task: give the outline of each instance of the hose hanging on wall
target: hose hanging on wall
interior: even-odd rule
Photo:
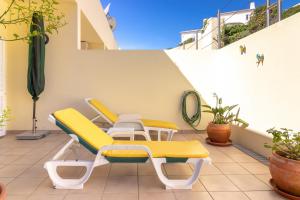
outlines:
[[[185,91],[182,97],[182,104],[181,106],[182,110],[182,114],[183,120],[187,123],[195,130],[199,131],[201,130],[196,128],[199,124],[201,120],[201,102],[199,94],[197,92],[193,90],[188,90],[190,91]],[[190,95],[194,97],[196,105],[196,111],[194,115],[190,118],[188,114],[187,113],[187,97],[190,96]]]

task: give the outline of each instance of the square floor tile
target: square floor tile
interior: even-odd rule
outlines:
[[[171,175],[192,175],[193,172],[192,171],[191,166],[190,168],[189,164],[183,163],[166,163],[168,164],[164,164],[163,166],[168,176]]]
[[[161,183],[158,177],[156,176],[140,176],[138,182],[139,188],[139,192],[145,192],[143,193],[154,192],[171,192],[171,190],[165,190],[165,185]]]
[[[68,194],[69,193],[76,194],[98,194],[98,195],[103,193],[106,184],[107,178],[108,177],[90,177],[90,178],[84,185],[83,189],[79,190],[69,190]]]
[[[243,166],[246,169],[253,174],[270,174],[269,168],[265,165],[261,163],[257,163],[259,162],[255,163],[240,163],[242,167]]]
[[[210,150],[210,157],[212,160],[212,162],[233,162],[235,161],[224,153],[219,151],[217,151],[211,152]]]
[[[111,169],[109,175],[110,176],[137,176],[137,164],[135,163],[115,163],[111,165]]]
[[[102,198],[102,200],[138,200],[139,198],[138,199],[138,194],[131,194],[121,193],[119,194],[104,194]]]
[[[140,193],[139,196],[139,200],[176,200],[174,194],[172,193]]]
[[[0,155],[0,161],[1,165],[4,165],[9,164],[18,159],[19,158],[21,157],[18,155]]]
[[[259,180],[263,181],[263,182],[271,187],[273,186],[270,184],[270,179],[272,178],[270,174],[263,174],[261,175],[255,175]]]
[[[109,176],[105,188],[104,193],[138,193],[138,177],[136,176]]]
[[[28,196],[20,195],[8,195],[6,199],[7,200],[27,200]]]
[[[207,190],[208,191],[239,191],[239,189],[234,185],[232,183],[226,176],[222,175],[208,175],[204,176],[200,176],[200,180],[204,186]]]
[[[91,200],[100,200],[102,199],[102,195],[100,194],[69,194],[65,196],[64,200],[84,200],[82,199]]]
[[[44,168],[38,167],[32,167],[27,169],[18,177],[26,177],[30,178],[30,177],[34,178],[39,177],[44,178],[48,177],[48,173],[47,172]]]
[[[55,189],[53,186],[53,184],[49,178],[46,178],[37,188],[33,193],[32,195],[38,196],[43,195],[52,195],[57,196],[55,195],[66,196],[64,195],[68,193],[68,190],[62,189]]]
[[[20,175],[22,173],[31,166],[25,165],[6,165],[6,166],[0,169],[0,177],[16,177]]]
[[[41,194],[39,195],[34,195],[28,196],[30,197],[26,200],[62,200],[66,197],[63,195],[49,195]]]
[[[107,177],[109,174],[111,168],[111,164],[109,164],[105,165],[99,166],[95,168],[94,169],[91,176],[94,177]]]
[[[243,191],[247,191],[262,190],[270,190],[271,188],[267,185],[261,181],[253,175],[228,175],[228,178],[239,188]]]
[[[215,175],[222,174],[222,172],[213,164],[208,164],[204,163],[201,169],[200,174],[201,175]],[[193,169],[193,166],[192,167]]]
[[[5,185],[6,185],[11,182],[14,178],[9,178],[1,177],[0,179],[0,183],[4,184]]]
[[[7,185],[7,191],[9,195],[22,195],[26,196],[29,195],[34,192],[36,188],[40,185],[44,178],[16,178]]]
[[[144,175],[148,176],[152,176],[156,175],[156,172],[154,168],[152,163],[139,163],[138,166],[138,175],[140,176],[144,176]],[[164,170],[163,166],[162,169]]]
[[[255,191],[251,192],[246,192],[246,195],[252,200],[287,200],[287,199],[279,195],[273,191]]]
[[[206,190],[204,186],[200,181],[201,180],[195,180],[197,181],[193,184],[192,188],[193,189],[188,191],[203,192],[206,192]],[[187,179],[191,176],[170,176],[167,178],[173,179],[177,179],[181,180],[183,179]],[[173,189],[173,191],[179,191],[179,192],[183,191],[187,191],[188,190],[182,189],[184,190],[178,189]]]
[[[214,163],[214,164],[218,169],[222,171],[223,174],[249,174],[251,173],[242,167],[237,163]]]
[[[242,192],[210,192],[210,193],[214,200],[249,200],[247,196]]]
[[[176,200],[213,200],[209,194],[208,192],[192,192],[187,191],[183,192],[175,192],[175,194]]]
[[[236,154],[229,154],[228,156],[236,162],[242,163],[245,162],[252,162],[257,163],[259,162],[255,159],[251,157],[250,156],[243,153],[238,153]]]

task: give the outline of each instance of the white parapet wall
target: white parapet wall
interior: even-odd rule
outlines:
[[[241,115],[250,125],[249,130],[265,135],[267,129],[274,127],[285,127],[299,130],[300,96],[299,89],[300,81],[299,77],[300,71],[299,51],[300,41],[299,37],[300,33],[300,13],[293,16],[247,37],[219,50],[202,52],[196,51],[166,51],[170,58],[178,67],[184,75],[197,90],[200,91],[202,96],[209,104],[214,105],[214,101],[212,94],[215,92],[224,99],[225,104],[239,104],[241,108]],[[264,54],[264,64],[258,66],[256,56],[258,54]],[[246,46],[246,54],[241,55],[240,50],[240,45]],[[258,141],[253,141],[249,140],[244,143],[257,143]],[[240,141],[244,137],[238,137]]]

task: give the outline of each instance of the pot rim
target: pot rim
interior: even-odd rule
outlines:
[[[231,124],[230,123],[224,124],[216,124],[212,122],[209,122],[209,125],[222,126],[228,126],[226,125],[231,126]]]
[[[284,157],[278,154],[277,152],[273,151],[272,154],[274,157],[285,160],[285,161],[292,162],[296,164],[299,164],[300,166],[300,161],[299,160],[295,160]]]

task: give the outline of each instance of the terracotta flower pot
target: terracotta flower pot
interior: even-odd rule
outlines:
[[[5,186],[4,185],[0,183],[0,200],[5,200],[6,198],[6,193]]]
[[[274,152],[270,158],[270,164],[269,166],[271,175],[274,182],[279,189],[294,196],[296,196],[300,197],[300,161],[298,161],[286,158],[281,156]]]
[[[209,123],[208,127],[207,128],[207,133],[209,138],[212,142],[219,143],[227,143],[229,140],[231,132],[231,128],[230,124],[219,124]]]

